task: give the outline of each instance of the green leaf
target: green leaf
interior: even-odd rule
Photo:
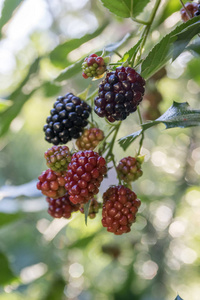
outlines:
[[[120,62],[124,62],[128,60],[129,62],[130,60],[134,55],[135,54],[136,54],[139,48],[142,41],[142,39],[140,39],[134,46],[127,51],[119,61]]]
[[[169,59],[173,58],[174,59],[178,57],[185,49],[185,48],[190,41],[200,30],[200,24],[199,17],[196,17],[177,27],[167,35],[154,47],[143,61],[141,69],[142,69],[141,75],[146,79],[150,77],[155,73],[167,63]]]
[[[1,99],[0,102],[0,112],[4,111],[5,110],[10,106],[12,105],[12,101]]]
[[[174,299],[177,300],[183,300],[179,295]]]
[[[18,213],[13,214],[9,214],[0,212],[0,227],[2,227],[16,221],[22,217],[22,214]]]
[[[10,94],[7,98],[11,100],[13,100],[13,104],[4,111],[0,113],[0,137],[6,133],[9,128],[10,125],[14,118],[18,115],[26,101],[29,100],[32,95],[38,88],[33,89],[30,93],[26,94],[23,93],[22,88],[28,81],[29,80],[31,75],[35,73],[38,70],[40,58],[37,58],[32,64],[29,69],[28,73],[20,84],[14,92]]]
[[[0,21],[0,39],[2,36],[2,29],[5,24],[9,21],[13,14],[16,9],[23,0],[5,0],[3,6]]]
[[[200,110],[194,110],[190,109],[188,103],[180,103],[174,102],[172,106],[161,116],[157,119],[155,120],[141,125],[142,129],[129,135],[124,137],[119,140],[119,144],[125,151],[135,139],[146,130],[151,127],[161,123],[165,124],[166,128],[166,129],[173,128],[177,127],[184,128],[195,126],[200,126]]]
[[[50,82],[46,82],[41,86],[42,90],[43,88],[44,94],[46,97],[51,97],[56,95],[60,92],[61,88],[61,86],[57,84]]]
[[[150,0],[139,0],[141,1],[135,0],[114,0],[116,1],[110,0],[101,0],[102,4],[113,13],[118,16],[124,18],[135,17],[141,13]]]
[[[7,258],[1,251],[0,254],[0,270],[1,268],[0,277],[0,285],[3,285],[8,284],[15,280],[16,278],[16,277],[12,271],[9,265],[9,263]]]
[[[68,249],[76,248],[80,249],[82,248],[86,248],[95,237],[97,236],[98,232],[97,230],[96,232],[92,234],[89,236],[79,239],[75,242],[72,244],[68,246]],[[101,231],[100,229],[99,233]]]
[[[200,40],[199,38],[195,40],[194,43],[190,44],[186,49],[186,50],[190,51],[193,55],[199,57],[200,53]]]
[[[200,84],[200,71],[199,73],[200,67],[200,59],[196,59],[196,58],[188,62],[187,68],[187,72],[186,70],[189,79],[191,79],[195,81],[199,84]]]
[[[157,20],[156,24],[157,26],[163,22],[175,12],[180,11],[180,10],[182,6],[180,2],[181,1],[167,1],[165,6],[164,2],[163,5],[163,11],[159,14],[157,16]]]
[[[66,281],[63,278],[59,277],[61,278],[57,278],[52,282],[51,282],[47,295],[44,295],[46,296],[41,299],[43,300],[50,300],[48,299],[55,300],[62,300],[63,298],[64,289],[66,285]]]
[[[91,200],[90,200],[85,204],[84,203],[84,208],[85,222],[86,226],[87,224],[87,220],[89,212],[89,208],[91,203]]]
[[[83,61],[85,60],[83,59],[80,60],[66,68],[53,80],[60,82],[61,82],[65,80],[69,79],[74,76],[81,71]]]
[[[68,66],[72,63],[71,62],[67,60],[67,55],[72,51],[78,48],[83,44],[96,37],[100,35],[106,27],[108,25],[107,21],[106,23],[91,34],[87,34],[82,37],[78,39],[72,39],[63,43],[58,45],[50,54],[50,59],[52,63],[63,68]]]

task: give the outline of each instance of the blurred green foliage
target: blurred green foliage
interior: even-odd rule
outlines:
[[[10,53],[6,60],[1,62],[0,75],[0,90],[2,94],[0,105],[0,182],[2,186],[0,195],[0,300],[55,300],[71,299],[76,300],[131,300],[161,300],[186,299],[199,300],[200,289],[199,285],[200,253],[199,247],[200,233],[199,177],[200,173],[200,134],[197,127],[184,129],[180,128],[165,130],[161,124],[146,131],[142,152],[145,156],[143,167],[144,175],[133,185],[133,189],[143,202],[131,232],[123,236],[114,236],[102,228],[100,215],[85,226],[83,215],[75,214],[71,220],[54,220],[46,213],[47,205],[44,198],[35,189],[35,179],[46,168],[43,153],[49,146],[44,140],[42,129],[56,96],[71,91],[77,94],[83,91],[91,82],[82,78],[80,65],[86,55],[93,52],[100,53],[104,47],[112,55],[111,62],[116,62],[119,58],[116,53],[131,55],[138,46],[140,26],[129,19],[123,19],[112,14],[98,1],[74,1],[70,0],[36,1],[43,10],[42,24],[47,24],[44,28],[26,24],[31,28],[16,45],[11,34],[17,23],[16,19],[26,5],[30,5],[27,9],[31,10],[32,1],[14,1],[4,0],[2,7],[2,13],[0,21],[2,54]],[[162,114],[172,105],[173,101],[180,103],[187,102],[195,110],[200,110],[199,99],[199,72],[200,64],[197,38],[191,41],[193,34],[187,38],[187,33],[196,31],[184,24],[180,27],[186,29],[183,34],[188,43],[190,52],[185,52],[172,63],[167,63],[166,68],[167,74],[159,80],[154,81],[151,77],[147,83],[147,92],[155,88],[163,95],[159,107]],[[149,50],[167,34],[174,39],[170,34],[181,22],[179,13],[180,5],[179,1],[164,1],[155,21],[153,31],[148,40],[143,57],[146,59],[148,77],[160,68],[156,65],[159,58],[160,67],[164,65],[162,56],[153,56],[156,60],[150,69]],[[134,114],[124,122],[118,136],[121,138],[138,130],[138,117]],[[116,142],[114,153],[118,162],[122,157],[136,154],[139,141],[137,140],[124,152]],[[153,4],[146,1],[140,1],[139,13],[141,19],[147,20]],[[101,193],[111,184],[117,183],[116,174],[111,171],[111,180],[106,179],[102,186]],[[95,119],[107,133],[108,128],[104,121]],[[96,89],[101,80],[92,81],[92,91]],[[162,45],[160,52],[166,48],[166,39],[157,45]],[[105,4],[112,5],[113,1],[101,0]],[[145,112],[145,99],[140,109]],[[141,4],[148,4],[142,13]],[[73,143],[69,142],[69,147],[73,148]],[[128,4],[128,14],[131,8]],[[169,57],[164,57],[166,63]]]

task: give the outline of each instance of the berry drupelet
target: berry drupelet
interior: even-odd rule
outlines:
[[[66,146],[54,146],[50,148],[45,152],[44,156],[46,160],[46,163],[49,168],[54,171],[63,171],[67,170],[68,165],[71,160],[71,154],[69,148]]]
[[[198,3],[192,2],[194,3],[187,2],[185,5],[185,9],[184,7],[180,10],[181,16],[181,17],[184,23],[185,22],[189,20],[189,19],[200,14],[200,5]]]
[[[122,158],[117,166],[117,171],[119,179],[120,179],[128,183],[136,180],[140,177],[141,177],[143,173],[141,169],[141,163],[143,162],[144,158],[145,157],[135,157],[127,156],[129,157]]]
[[[60,96],[54,104],[53,108],[50,112],[50,116],[48,116],[46,120],[47,124],[45,124],[43,129],[45,133],[45,139],[46,141],[55,145],[64,144],[71,140],[72,138],[77,139],[80,135],[84,128],[88,124],[87,120],[89,116],[91,111],[91,107],[85,102],[78,97],[74,96],[72,93],[69,93],[64,96]]]
[[[129,67],[118,67],[115,71],[107,73],[106,77],[99,86],[99,90],[98,95],[94,100],[95,106],[94,110],[96,114],[100,117],[106,117],[110,122],[114,122],[120,120],[125,120],[129,114],[135,112],[138,106],[142,99],[145,89],[144,90],[145,81],[135,70]]]
[[[137,196],[134,192],[122,185],[117,186],[111,186],[103,195],[102,223],[103,227],[107,227],[107,231],[112,232],[116,235],[120,235],[124,233],[130,232],[130,228],[133,222],[135,222],[136,214],[141,203]]]
[[[65,179],[66,182],[65,187],[68,192],[70,196],[69,198],[71,202],[75,204],[80,203],[85,203],[94,197],[94,195],[98,194],[100,185],[103,179],[103,177],[107,171],[106,163],[105,159],[96,152],[89,150],[84,151],[80,151],[72,155],[72,159],[68,166],[68,170]]]
[[[104,139],[104,135],[103,131],[98,128],[91,128],[89,129],[85,129],[82,135],[77,139],[76,144],[79,150],[91,150],[95,149],[95,148],[99,143],[101,141]]]
[[[65,182],[64,177],[66,174],[66,172],[65,171],[61,172],[57,172],[53,171],[50,169],[49,169],[45,171],[38,177],[39,181],[37,183],[37,189],[42,191],[42,194],[46,195],[47,197],[56,198],[63,196],[66,192],[65,187]]]
[[[68,193],[65,194],[65,195],[56,199],[48,197],[46,199],[49,205],[48,209],[48,213],[53,217],[55,218],[59,218],[63,217],[67,219],[69,219],[70,218],[72,213],[78,211],[79,209],[79,205],[74,205],[74,204],[70,202]]]
[[[95,54],[92,54],[88,57],[86,57],[82,65],[82,69],[83,71],[82,76],[86,79],[89,77],[97,77],[97,78],[101,76],[106,70],[106,65],[107,59],[106,57],[104,61],[104,58]]]

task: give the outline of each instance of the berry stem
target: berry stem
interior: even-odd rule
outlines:
[[[120,127],[121,126],[121,122],[119,122],[116,126],[115,128],[115,132],[111,141],[110,144],[109,150],[105,158],[106,159],[108,159],[112,154],[112,152],[116,138]]]
[[[120,57],[121,59],[122,57],[122,56],[118,51],[114,51],[114,53]]]
[[[183,7],[186,13],[190,20],[192,17],[192,16],[189,11],[184,4],[182,0],[180,0],[181,4]]]
[[[141,24],[145,25],[149,25],[149,22],[147,21],[145,21],[132,17],[131,18],[133,21],[138,23]]]
[[[144,136],[144,132],[142,129],[141,140],[140,138],[139,149],[137,155],[140,155],[140,152],[143,144]],[[143,122],[139,106],[138,105],[137,110],[140,122],[140,126]]]

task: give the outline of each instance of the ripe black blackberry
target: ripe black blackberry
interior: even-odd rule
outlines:
[[[43,129],[45,133],[45,139],[46,141],[55,145],[64,144],[71,140],[72,138],[77,139],[80,135],[84,128],[88,124],[87,120],[89,116],[91,111],[91,107],[85,102],[78,97],[74,96],[72,93],[69,93],[64,96],[60,96],[54,104],[53,108],[50,112],[50,116],[48,116],[46,120],[47,124],[45,124]]]
[[[95,106],[94,110],[96,114],[100,117],[106,117],[110,122],[114,122],[118,120],[124,120],[129,114],[134,112],[141,101],[144,93],[145,89],[144,90],[145,81],[135,70],[129,67],[118,67],[115,71],[107,73],[106,77],[99,86],[99,91],[98,96],[94,99]]]
[[[195,17],[193,16],[198,16],[200,14],[199,11],[199,4],[195,2],[193,3],[187,2],[184,7],[180,10],[181,16],[181,17],[184,23],[185,22],[189,20],[189,19]]]

